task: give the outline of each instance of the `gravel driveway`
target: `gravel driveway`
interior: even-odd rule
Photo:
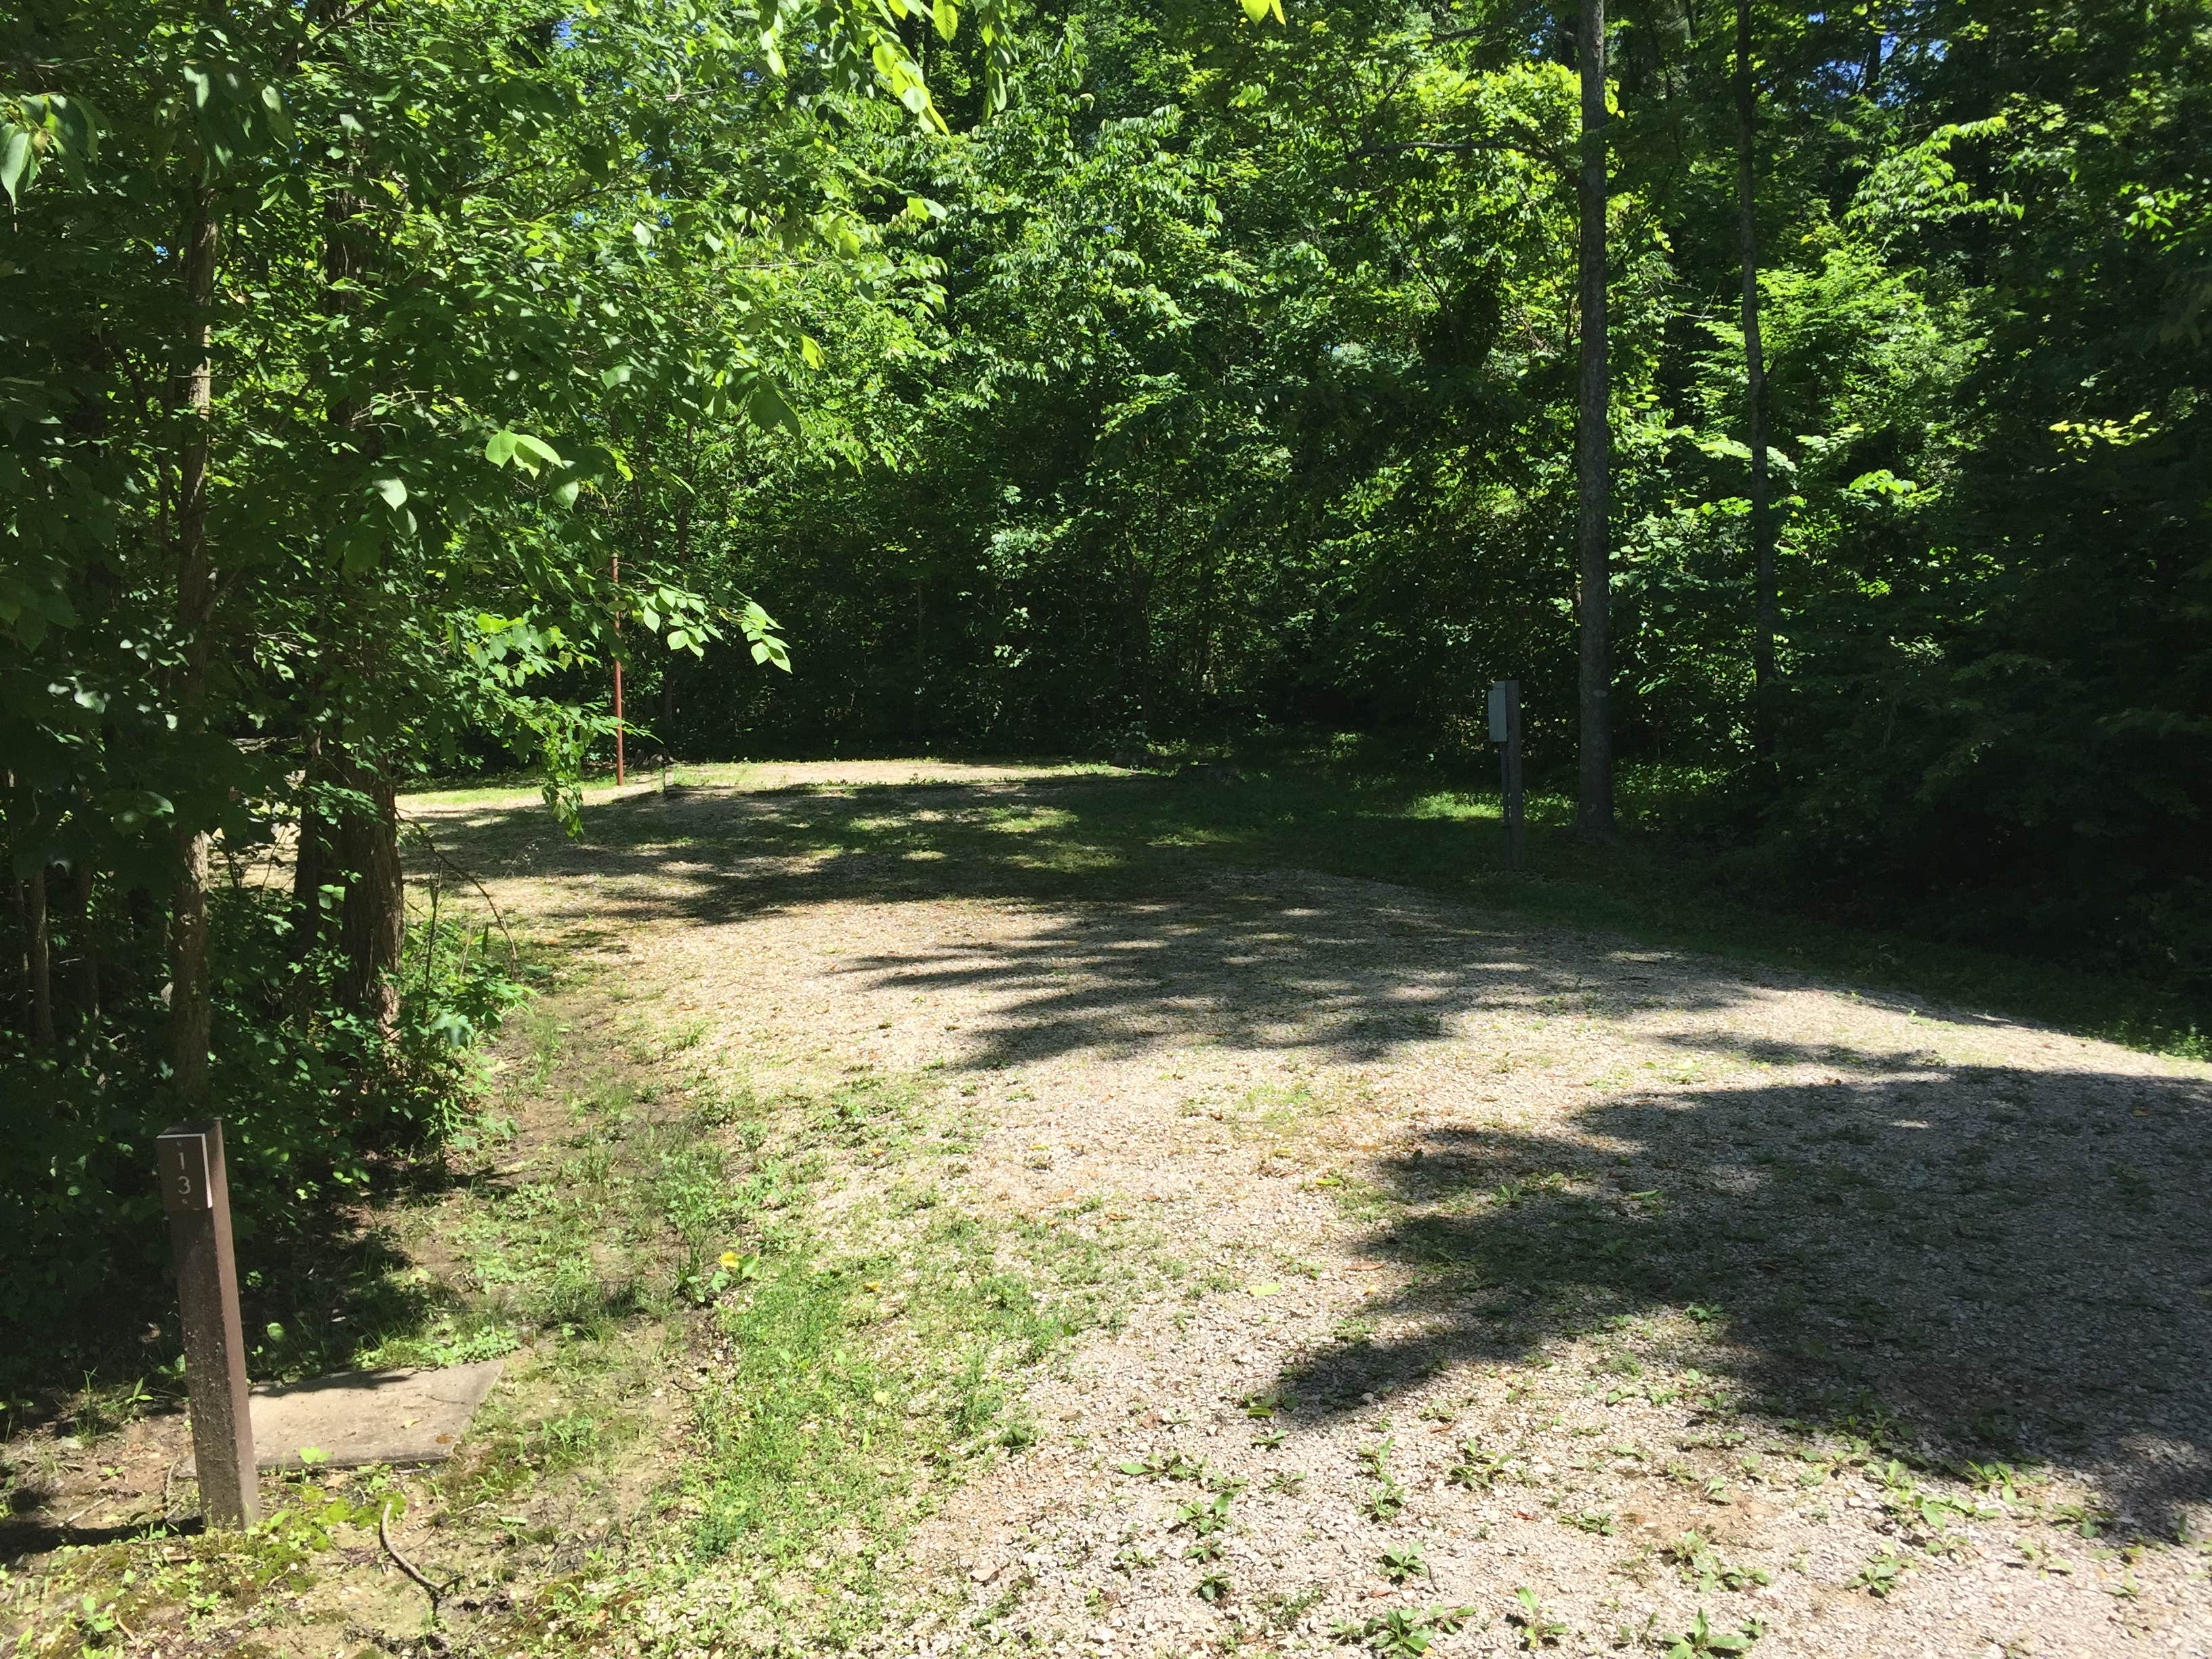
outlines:
[[[791,1061],[927,1077],[988,1125],[962,1181],[965,1200],[1038,1218],[1096,1212],[1142,1219],[1173,1270],[1162,1291],[1030,1386],[1036,1444],[958,1492],[915,1540],[912,1617],[884,1638],[885,1651],[1062,1653],[1665,1651],[1815,1655],[2212,1655],[2212,1241],[2204,1224],[2212,1102],[2208,1068],[1712,960],[1523,927],[1402,888],[1283,870],[1238,870],[1170,849],[1082,864],[1078,794],[1113,781],[878,769],[863,780],[786,766],[771,779],[600,808],[592,839],[574,847],[483,803],[420,814],[514,908],[667,990],[672,1018]]]

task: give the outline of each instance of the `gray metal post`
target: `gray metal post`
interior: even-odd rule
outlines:
[[[1504,868],[1512,872],[1522,868],[1524,806],[1521,757],[1521,702],[1517,679],[1494,683],[1489,692],[1488,708],[1491,740],[1500,744],[1502,781],[1501,805]]]
[[[157,1166],[177,1271],[194,1455],[206,1523],[242,1528],[259,1520],[260,1508],[220,1121],[173,1127],[156,1138]]]

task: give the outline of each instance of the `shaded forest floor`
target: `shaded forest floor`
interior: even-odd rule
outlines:
[[[574,844],[519,799],[478,792],[410,804],[452,864],[471,870],[563,981],[502,1038],[481,1147],[451,1187],[361,1218],[397,1275],[427,1287],[411,1341],[515,1353],[474,1446],[441,1472],[334,1478],[284,1498],[283,1523],[254,1544],[138,1532],[179,1429],[161,1416],[44,1448],[37,1535],[0,1589],[34,1650],[730,1652],[1376,1653],[2212,1654],[2212,1246],[2200,1214],[2212,1147],[2212,1069],[1955,1009],[1567,925],[1540,897],[1499,905],[1340,872],[1400,854],[1331,817],[1296,859],[1297,811],[1269,787],[1023,769],[856,764],[756,769],[597,801]],[[401,1493],[404,1547],[457,1577],[434,1632],[362,1518]],[[1405,841],[1470,830],[1440,809]]]

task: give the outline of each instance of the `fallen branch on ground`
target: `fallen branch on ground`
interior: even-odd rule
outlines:
[[[440,1602],[445,1592],[459,1582],[458,1575],[441,1587],[434,1583],[398,1550],[391,1539],[388,1528],[392,1505],[388,1499],[380,1513],[378,1533],[382,1547],[401,1571],[424,1591],[428,1600],[431,1620],[434,1624],[438,1617]]]

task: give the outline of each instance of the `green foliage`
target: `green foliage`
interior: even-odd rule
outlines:
[[[1425,1556],[1417,1544],[1385,1547],[1380,1559],[1380,1571],[1394,1584],[1402,1584],[1411,1578],[1426,1574],[1429,1570]]]
[[[1897,1555],[1893,1546],[1887,1546],[1862,1565],[1851,1582],[1853,1588],[1863,1588],[1877,1599],[1887,1598],[1898,1586],[1905,1565]]]
[[[1668,1659],[1705,1659],[1705,1656],[1735,1656],[1747,1653],[1764,1632],[1764,1625],[1758,1620],[1747,1620],[1734,1631],[1714,1630],[1704,1607],[1697,1610],[1692,1626],[1667,1650]]]
[[[790,432],[736,446],[702,428],[663,495],[708,566],[790,614],[808,673],[793,686],[744,681],[712,661],[667,665],[668,736],[698,753],[925,743],[1140,750],[1148,743],[1222,743],[1302,721],[1391,730],[1440,762],[1487,777],[1480,699],[1493,677],[1522,680],[1532,778],[1563,777],[1574,754],[1571,199],[1557,163],[1576,129],[1562,7],[1438,35],[1421,9],[1320,4],[1262,33],[1191,14],[1084,9],[1031,26],[1008,110],[947,152],[889,131],[862,148],[917,210],[886,228],[882,286],[822,282],[793,300],[830,366]],[[2205,651],[2203,318],[2211,209],[2194,139],[2207,116],[2205,0],[2148,9],[2106,1],[1810,12],[1759,3],[1757,221],[1780,533],[1781,671],[1771,761],[1752,745],[1751,586],[1729,30],[1670,30],[1662,9],[1627,9],[1614,45],[1615,722],[1622,754],[1677,780],[1661,827],[1725,851],[1745,891],[1859,920],[1908,915],[1922,933],[2158,975],[2201,999],[2212,968],[2212,890],[2203,884],[2212,718]]]
[[[1360,1497],[1358,1505],[1362,1513],[1380,1524],[1395,1519],[1405,1509],[1406,1497],[1403,1488],[1388,1467],[1395,1446],[1392,1438],[1387,1436],[1376,1444],[1358,1449],[1358,1455],[1362,1469],[1370,1482]]]
[[[1474,1437],[1462,1441],[1460,1456],[1448,1472],[1447,1479],[1453,1484],[1474,1491],[1490,1491],[1499,1480],[1513,1479],[1518,1471],[1518,1462],[1505,1455],[1485,1449]]]
[[[1533,781],[1565,777],[1574,750],[1575,85],[1567,6],[1478,8],[1446,29],[1431,7],[1262,1],[1047,9],[1019,0],[610,3],[556,21],[475,0],[190,9],[170,0],[38,0],[0,21],[0,825],[15,899],[0,981],[0,1084],[52,1105],[0,1169],[0,1216],[32,1243],[0,1316],[42,1318],[83,1297],[147,1221],[143,1139],[171,1107],[229,1119],[254,1224],[289,1225],[453,1127],[464,1051],[508,993],[437,920],[403,951],[395,787],[423,771],[523,759],[570,833],[616,729],[607,680],[625,671],[631,751],[933,743],[1201,750],[1318,722],[1388,733],[1457,787],[1488,771],[1482,688],[1521,680]],[[2212,986],[2212,597],[2204,333],[2212,216],[2199,136],[2212,118],[2212,0],[1791,9],[1757,0],[1753,209],[1780,533],[1777,682],[1755,691],[1732,43],[1672,8],[1624,8],[1613,52],[1613,720],[1621,755],[1654,780],[1646,825],[1702,845],[1739,896],[2158,980],[2198,1006]],[[208,849],[228,880],[203,957],[189,876]],[[719,1297],[735,1283],[702,1235],[690,1293]],[[213,1001],[211,1087],[198,1086],[199,989]]]
[[[477,0],[360,9],[254,0],[217,14],[164,0],[40,1],[0,21],[0,839],[8,863],[9,950],[0,958],[0,1087],[39,1103],[0,1165],[0,1218],[15,1243],[0,1322],[55,1319],[121,1270],[151,1286],[147,1138],[170,1116],[222,1115],[244,1235],[298,1232],[398,1156],[430,1152],[466,1115],[465,1051],[512,996],[487,947],[431,912],[408,959],[394,787],[428,767],[512,747],[544,766],[549,807],[574,833],[589,751],[612,732],[599,684],[611,662],[743,644],[743,657],[788,672],[790,655],[768,610],[640,534],[639,479],[671,423],[711,423],[729,437],[793,421],[787,384],[823,361],[781,296],[811,264],[877,277],[881,225],[838,135],[944,129],[904,19],[955,39],[960,9],[861,0],[779,0],[743,17],[714,4],[613,4],[559,21]],[[984,102],[1001,102],[1012,41],[1000,0],[978,0],[967,33]],[[203,949],[191,872],[210,852],[222,878]]]
[[[1693,1530],[1682,1534],[1662,1553],[1675,1564],[1684,1580],[1701,1595],[1712,1593],[1716,1589],[1739,1591],[1771,1583],[1771,1576],[1765,1570],[1730,1565],[1721,1559],[1710,1542]]]
[[[1509,1621],[1515,1628],[1516,1646],[1531,1652],[1556,1645],[1569,1629],[1565,1622],[1551,1617],[1536,1591],[1532,1587],[1520,1586],[1514,1591],[1519,1610],[1508,1615]]]
[[[1401,1659],[1418,1659],[1432,1647],[1435,1634],[1456,1632],[1480,1613],[1474,1607],[1432,1605],[1425,1607],[1395,1608],[1366,1620],[1340,1620],[1333,1627],[1333,1635],[1342,1644],[1362,1644],[1382,1654]]]
[[[1212,1538],[1227,1525],[1230,1519],[1231,1494],[1223,1492],[1210,1498],[1195,1498],[1176,1504],[1173,1511],[1172,1527],[1187,1529],[1201,1541]]]
[[[433,954],[424,928],[415,931],[398,1030],[390,1037],[335,1006],[330,987],[343,965],[326,951],[272,978],[267,964],[285,957],[285,908],[265,892],[242,885],[220,894],[214,909],[215,1036],[235,1231],[249,1269],[296,1249],[303,1236],[326,1227],[331,1208],[367,1197],[383,1168],[435,1148],[468,1121],[474,1106],[474,1034],[494,1025],[526,988],[486,939],[447,922]],[[161,1117],[146,1110],[164,1082],[144,1040],[161,1019],[158,988],[140,982],[63,1052],[0,1057],[0,1092],[46,1107],[15,1119],[0,1168],[0,1224],[11,1240],[10,1270],[0,1281],[0,1328],[53,1333],[16,1354],[0,1374],[26,1388],[145,1358],[135,1339],[149,1322],[161,1332],[155,1356],[173,1355],[177,1341],[158,1198],[149,1176]]]

